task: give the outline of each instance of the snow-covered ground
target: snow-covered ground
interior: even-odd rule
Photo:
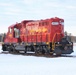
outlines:
[[[0,75],[76,75],[76,57],[60,57],[50,58],[42,57],[28,56],[19,55],[7,54],[0,54]],[[74,53],[70,54],[72,55],[76,55],[76,46],[74,46]],[[0,49],[1,51],[1,47],[0,45]]]

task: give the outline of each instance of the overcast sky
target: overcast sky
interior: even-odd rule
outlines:
[[[69,31],[67,32],[74,34],[72,35],[76,35],[76,0],[0,0],[0,33],[5,32],[7,31],[8,25],[9,27],[12,23],[13,24],[17,22],[20,22],[25,19],[29,19],[27,20],[31,19],[35,20],[36,18],[36,20],[39,19],[37,20],[41,19],[45,19],[55,17],[63,18],[65,22],[64,25],[65,23],[65,31]]]

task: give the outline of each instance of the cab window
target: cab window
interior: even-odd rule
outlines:
[[[19,38],[20,36],[20,30],[16,28],[14,28],[14,32],[15,38]]]
[[[12,28],[10,28],[9,30],[10,34],[12,32]]]

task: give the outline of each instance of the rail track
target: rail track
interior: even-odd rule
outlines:
[[[8,54],[17,55],[30,56],[40,57],[53,58],[63,57],[76,58],[76,55],[68,55],[64,54],[59,56],[55,55],[45,54],[37,54],[37,55],[34,53],[25,53],[27,54],[21,53],[9,53],[8,51],[4,52],[5,51],[1,52],[0,53],[1,54]]]

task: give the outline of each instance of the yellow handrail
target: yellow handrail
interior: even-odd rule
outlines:
[[[60,33],[55,33],[53,38],[52,41],[52,50],[54,50],[55,46],[55,42],[54,41],[56,34],[62,34]]]

